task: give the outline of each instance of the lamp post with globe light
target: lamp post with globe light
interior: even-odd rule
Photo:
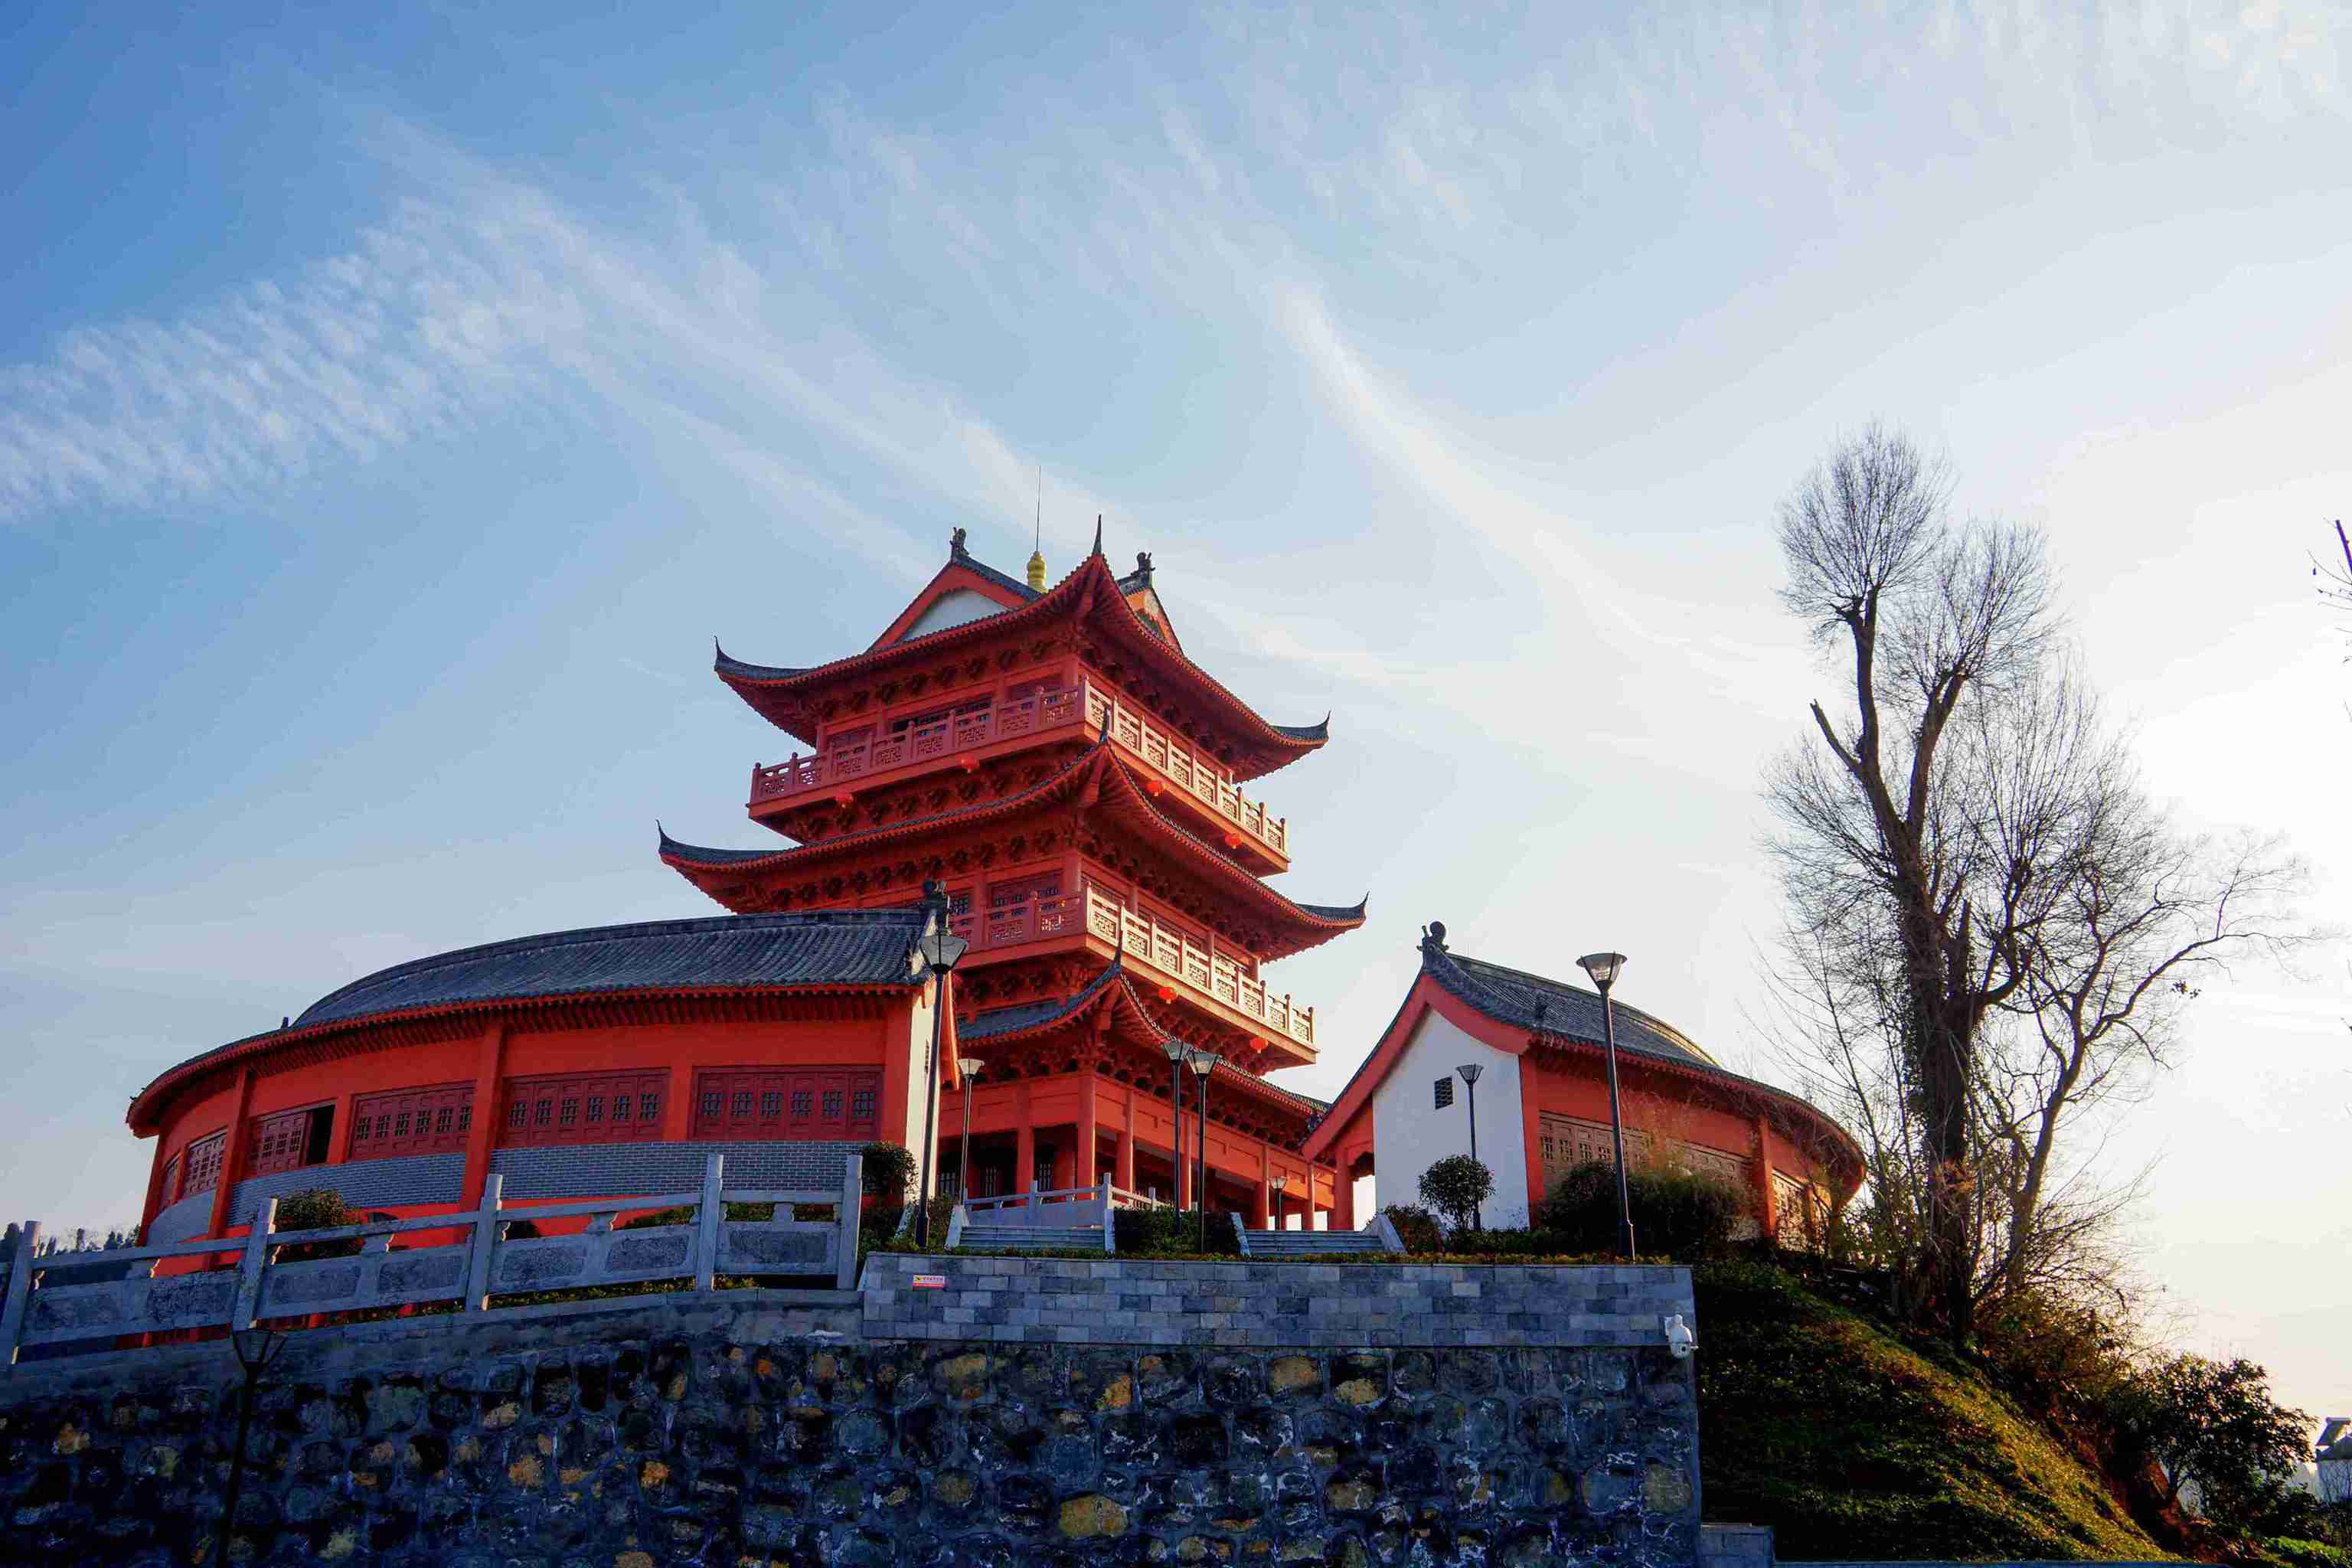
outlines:
[[[1199,1160],[1194,1196],[1198,1214],[1198,1244],[1200,1252],[1206,1253],[1208,1177],[1206,1164],[1206,1148],[1209,1110],[1210,1074],[1221,1057],[1205,1049],[1191,1051],[1184,1061],[1200,1081],[1199,1133]]]
[[[1484,1067],[1475,1063],[1460,1066],[1456,1070],[1467,1088],[1466,1102],[1469,1129],[1469,1152],[1474,1163],[1477,1162],[1477,1145],[1475,1114],[1475,1085]],[[1474,1205],[1473,1231],[1483,1230],[1482,1205]]]
[[[1171,1064],[1173,1120],[1171,1142],[1171,1199],[1179,1214],[1184,1205],[1185,1173],[1185,1142],[1182,1126],[1183,1108],[1182,1072],[1189,1047],[1180,1040],[1171,1037],[1163,1042],[1163,1050]]]
[[[979,1058],[959,1056],[957,1063],[962,1088],[962,1121],[960,1152],[959,1201],[967,1203],[971,1200],[969,1149],[972,1081],[984,1069],[985,1062]]]
[[[934,978],[933,1031],[927,1068],[924,1132],[916,1230],[918,1247],[929,1247],[932,1165],[935,1154],[938,1075],[945,1015],[944,981],[968,949],[969,942],[950,931],[950,905],[939,883],[926,884],[926,900],[932,916],[918,943],[918,952]]]
[[[1613,1020],[1612,986],[1627,959],[1618,952],[1600,952],[1586,955],[1578,961],[1593,982],[1603,1002],[1607,1076],[1620,1211],[1620,1252],[1628,1263],[1635,1257],[1635,1242],[1631,1214]]]

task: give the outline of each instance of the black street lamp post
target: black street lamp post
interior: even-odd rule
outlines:
[[[1182,1126],[1183,1106],[1182,1079],[1183,1065],[1190,1049],[1181,1041],[1172,1037],[1163,1042],[1163,1050],[1171,1063],[1173,1124],[1171,1148],[1171,1198],[1179,1213],[1184,1205],[1185,1173],[1185,1142]]]
[[[1476,1063],[1460,1066],[1457,1070],[1467,1089],[1466,1102],[1469,1125],[1469,1141],[1470,1155],[1475,1163],[1477,1160],[1477,1142],[1475,1103],[1475,1084],[1484,1068]],[[1480,1205],[1474,1205],[1473,1232],[1483,1230],[1483,1219]]]
[[[1199,1158],[1195,1196],[1198,1212],[1198,1247],[1204,1255],[1208,1250],[1206,1238],[1207,1220],[1208,1179],[1206,1163],[1206,1146],[1209,1114],[1210,1074],[1220,1058],[1217,1054],[1204,1050],[1195,1050],[1188,1054],[1186,1063],[1200,1080],[1199,1136]]]
[[[923,1146],[919,1184],[916,1237],[918,1247],[929,1247],[932,1164],[935,1155],[938,1076],[945,1012],[944,993],[945,981],[970,944],[949,929],[951,907],[939,883],[926,884],[926,900],[932,916],[917,947],[934,979],[934,1015],[931,1046],[928,1056]]]
[[[971,1198],[969,1149],[972,1081],[984,1068],[985,1063],[978,1058],[959,1056],[957,1064],[962,1087],[962,1121],[960,1152],[960,1165],[958,1202],[968,1203]]]
[[[1277,1232],[1284,1228],[1284,1218],[1283,1205],[1287,1178],[1285,1174],[1276,1174],[1270,1178],[1269,1183],[1274,1200],[1273,1226]]]
[[[1614,1039],[1612,986],[1627,958],[1622,953],[1603,952],[1586,955],[1578,961],[1591,977],[1603,1001],[1607,1074],[1620,1209],[1620,1253],[1629,1264],[1635,1258],[1635,1241],[1631,1214],[1616,1048]]]

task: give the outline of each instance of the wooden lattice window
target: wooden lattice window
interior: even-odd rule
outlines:
[[[662,1103],[667,1092],[667,1072],[633,1071],[509,1079],[504,1087],[504,1111],[499,1129],[499,1142],[505,1146],[653,1141],[660,1138]]]
[[[165,1165],[158,1189],[157,1205],[159,1209],[170,1205],[182,1195],[178,1186],[183,1161],[182,1153],[174,1153]]]
[[[226,1146],[226,1130],[190,1143],[185,1152],[186,1172],[183,1195],[211,1190],[216,1187],[220,1180]]]
[[[327,1137],[332,1113],[331,1107],[317,1107],[280,1112],[256,1118],[248,1125],[248,1173],[254,1175],[275,1173],[324,1163],[328,1152]]]
[[[352,1133],[347,1158],[353,1161],[408,1154],[464,1152],[471,1129],[474,1089],[470,1084],[452,1084],[360,1097],[352,1108]]]
[[[871,1138],[878,1134],[878,1103],[881,1077],[879,1070],[843,1068],[724,1068],[698,1072],[692,1137],[701,1140],[824,1138]]]

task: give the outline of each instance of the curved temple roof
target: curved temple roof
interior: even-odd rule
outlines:
[[[1424,971],[1454,994],[1493,1019],[1536,1033],[1560,1036],[1594,1044],[1605,1043],[1606,1032],[1602,999],[1596,991],[1450,952],[1439,942],[1424,947]],[[1723,1071],[1720,1064],[1677,1029],[1620,1001],[1614,1006],[1618,1048]]]
[[[1525,1031],[1530,1046],[1549,1039],[1600,1047],[1607,1041],[1602,999],[1594,990],[1452,952],[1445,945],[1444,925],[1433,923],[1420,943],[1423,975],[1482,1016],[1514,1031]],[[1620,1001],[1614,1004],[1617,1047],[1623,1052],[1733,1089],[1797,1117],[1830,1137],[1860,1177],[1861,1153],[1852,1138],[1833,1119],[1800,1096],[1727,1069],[1688,1037],[1666,1023]],[[1412,1004],[1410,991],[1398,1014],[1334,1100],[1334,1114],[1308,1142],[1307,1152],[1320,1157],[1333,1137],[1357,1115],[1394,1059],[1388,1044]]]
[[[776,869],[825,861],[837,854],[861,851],[876,844],[908,838],[950,824],[985,821],[1091,789],[1091,803],[1122,810],[1265,911],[1287,921],[1312,939],[1258,956],[1266,959],[1294,953],[1363,923],[1370,895],[1349,907],[1299,903],[1269,886],[1161,811],[1104,736],[1046,779],[999,800],[953,807],[933,815],[863,828],[809,844],[777,849],[738,849],[695,846],[659,832],[658,847],[661,859],[701,887],[693,870]]]
[[[135,1096],[128,1118],[136,1128],[162,1093],[207,1067],[380,1020],[637,993],[674,994],[786,989],[839,990],[914,986],[923,978],[915,946],[929,917],[924,906],[719,917],[590,928],[517,938],[410,961],[352,982],[322,997],[286,1026],[237,1040],[184,1060],[156,1078]]]
[[[1097,546],[1067,577],[1043,593],[1029,590],[954,546],[949,563],[1003,583],[1024,601],[998,614],[930,631],[810,668],[765,666],[733,658],[714,642],[714,671],[763,717],[813,745],[815,732],[799,704],[801,693],[836,676],[852,674],[1004,634],[1005,627],[1059,614],[1098,610],[1140,656],[1160,661],[1164,672],[1224,711],[1243,737],[1255,742],[1256,755],[1235,759],[1234,771],[1241,779],[1255,778],[1328,740],[1329,716],[1313,725],[1281,725],[1268,721],[1139,617],[1100,551]]]
[[[994,1041],[1008,1041],[1042,1034],[1089,1014],[1099,1005],[1118,1005],[1132,1016],[1155,1045],[1181,1034],[1162,1023],[1135,989],[1121,957],[1114,957],[1092,980],[1068,998],[1045,998],[983,1011],[958,1026],[958,1038],[968,1045]],[[1234,1089],[1312,1121],[1328,1109],[1327,1103],[1287,1089],[1224,1059],[1213,1068],[1213,1083]]]

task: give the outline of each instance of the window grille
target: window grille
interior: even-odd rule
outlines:
[[[1433,1104],[1435,1109],[1443,1110],[1451,1107],[1454,1099],[1454,1087],[1452,1076],[1448,1075],[1437,1079],[1434,1082]]]

